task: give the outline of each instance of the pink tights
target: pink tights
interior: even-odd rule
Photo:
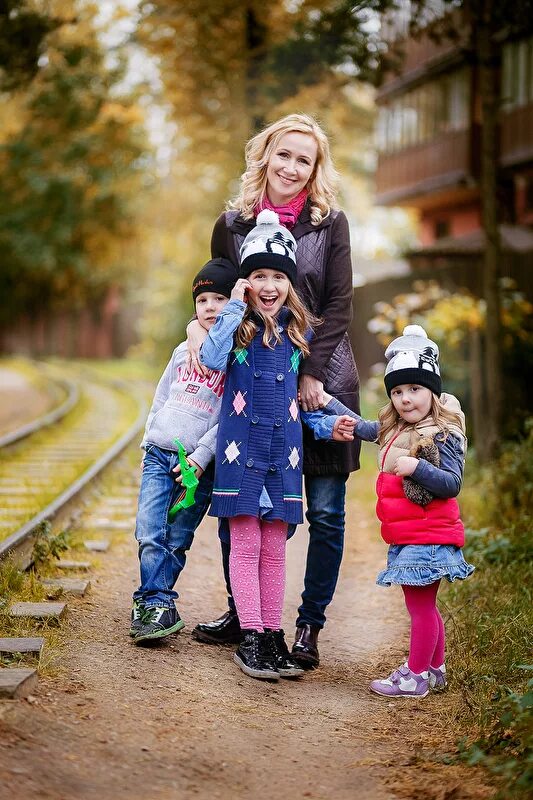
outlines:
[[[444,663],[445,639],[445,630],[441,615],[436,605],[436,601],[440,580],[425,586],[414,586],[402,585],[407,609],[411,618],[411,632],[408,665],[411,670],[417,674],[428,670],[428,666],[439,667]]]
[[[231,549],[230,554],[230,580],[241,629],[254,629],[262,632],[265,627],[275,630],[280,629],[285,586],[285,553],[288,524],[280,520],[267,521],[246,515],[230,518]]]

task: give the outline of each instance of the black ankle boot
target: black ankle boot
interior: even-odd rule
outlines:
[[[255,630],[245,630],[243,638],[234,656],[234,661],[240,668],[244,672],[248,675],[255,678],[278,681],[280,675],[273,661],[269,644],[267,638],[267,634],[259,632]]]
[[[267,629],[265,632],[270,649],[271,656],[277,670],[281,676],[286,678],[299,677],[304,674],[304,669],[291,657],[285,639],[283,630],[271,630]]]
[[[197,640],[205,643],[218,644],[240,643],[242,636],[239,620],[236,613],[229,610],[222,615],[222,616],[211,622],[197,624],[191,633]]]
[[[317,641],[320,630],[319,626],[304,624],[297,627],[295,641],[292,650],[292,658],[305,669],[311,669],[319,665],[319,655]]]

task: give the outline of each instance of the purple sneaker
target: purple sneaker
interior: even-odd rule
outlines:
[[[408,697],[423,698],[429,693],[429,683],[428,672],[424,672],[420,674],[413,673],[408,667],[407,662],[392,673],[388,678],[375,680],[370,685],[370,690],[375,693],[387,697]]]
[[[444,690],[447,686],[446,669],[444,664],[442,664],[441,667],[429,667],[429,687],[431,690],[440,691]]]

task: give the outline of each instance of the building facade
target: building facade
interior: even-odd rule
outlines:
[[[420,247],[407,255],[415,272],[446,266],[454,268],[462,275],[472,271],[472,262],[480,262],[484,241],[481,218],[480,185],[480,137],[482,122],[478,69],[472,54],[470,25],[457,9],[450,18],[456,36],[452,38],[431,38],[431,20],[428,20],[428,34],[410,39],[401,18],[396,20],[389,34],[403,50],[400,73],[388,75],[378,94],[379,117],[377,133],[378,159],[376,179],[376,201],[378,205],[411,207],[418,210]],[[498,165],[499,202],[504,259],[503,272],[523,282],[533,258],[533,35],[503,40],[500,74],[499,152]],[[460,281],[475,290],[480,282],[471,274],[472,280]],[[434,14],[442,13],[441,4],[435,3]]]

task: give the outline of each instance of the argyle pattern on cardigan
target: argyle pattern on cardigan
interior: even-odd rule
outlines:
[[[233,350],[230,354],[220,417],[215,464],[215,478],[210,515],[224,518],[247,514],[259,516],[263,487],[267,492],[273,508],[265,514],[265,519],[281,519],[289,523],[303,522],[302,501],[302,429],[297,401],[298,373],[294,366],[296,349],[286,334],[286,326],[291,314],[284,308],[279,315],[282,338],[273,348],[265,347],[262,341],[264,329],[260,326],[254,338],[247,347],[245,357],[237,357],[243,350]]]

